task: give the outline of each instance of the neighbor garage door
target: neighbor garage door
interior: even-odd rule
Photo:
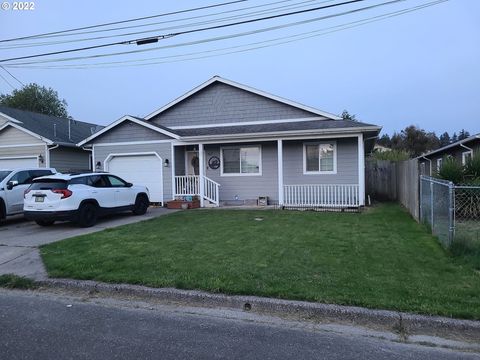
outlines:
[[[163,202],[163,173],[162,161],[157,155],[135,155],[121,156],[115,155],[110,158],[107,164],[107,170],[111,173],[119,176],[127,181],[137,185],[143,185],[148,188],[151,202]]]
[[[38,160],[36,156],[35,157],[17,158],[1,158],[0,156],[0,169],[12,169],[30,167],[38,167]]]

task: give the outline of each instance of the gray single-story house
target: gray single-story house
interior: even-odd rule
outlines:
[[[419,170],[421,175],[427,175],[431,176],[440,169],[444,158],[448,156],[454,158],[464,166],[470,158],[475,154],[480,153],[480,134],[476,134],[443,147],[427,153],[417,158],[419,162]]]
[[[268,197],[268,203],[295,206],[342,207],[358,207],[364,205],[365,191],[364,161],[366,152],[370,152],[380,130],[379,126],[349,120],[216,76],[143,118],[124,116],[78,144],[92,149],[93,161],[97,170],[110,171],[134,183],[141,183],[149,188],[151,201],[161,203],[183,197],[198,196],[203,206],[229,204],[254,204],[261,197]]]
[[[61,172],[88,170],[92,168],[91,151],[77,147],[77,143],[101,129],[102,127],[95,124],[64,118],[56,117],[8,107],[0,106],[0,168],[43,167],[52,167]]]

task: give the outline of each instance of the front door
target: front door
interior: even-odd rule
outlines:
[[[199,162],[198,151],[187,151],[186,154],[187,154],[186,159],[186,169],[187,175],[199,175]]]

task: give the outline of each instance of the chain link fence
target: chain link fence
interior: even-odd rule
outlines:
[[[456,244],[460,244],[465,248],[475,251],[480,251],[480,186],[463,186],[455,185],[451,182],[422,175],[420,178],[420,220],[431,228],[433,234],[437,236],[444,247],[449,248]]]

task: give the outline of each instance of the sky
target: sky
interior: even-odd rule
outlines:
[[[413,124],[438,134],[466,129],[471,133],[480,133],[480,0],[451,0],[413,12],[334,32],[346,24],[429,3],[434,0],[405,0],[359,12],[317,20],[324,17],[386,2],[388,0],[367,0],[347,5],[258,22],[174,36],[149,45],[124,44],[97,49],[15,61],[1,61],[10,58],[134,39],[211,26],[213,18],[228,17],[222,24],[240,21],[238,16],[247,12],[258,12],[252,18],[334,4],[343,0],[319,1],[312,0],[266,1],[250,0],[224,6],[123,24],[114,26],[129,26],[162,21],[152,26],[51,38],[20,40],[0,43],[0,62],[18,81],[0,68],[0,93],[10,93],[13,88],[32,82],[55,89],[68,103],[68,111],[75,119],[106,125],[125,115],[145,116],[216,75],[331,113],[339,114],[346,109],[360,121],[383,126],[383,133],[391,134]],[[2,2],[0,13],[0,40],[8,39],[171,12],[227,2],[229,0],[191,1],[80,1],[34,0],[34,10],[13,10],[13,1]],[[317,21],[254,34],[186,46],[165,47],[289,24],[315,18]],[[44,60],[104,54],[144,49],[141,53],[58,62],[37,63]],[[135,32],[156,30],[152,32],[72,43],[76,39]],[[322,35],[298,40],[299,34]],[[248,51],[238,51],[259,45],[264,47]],[[271,46],[274,40],[287,43]],[[44,44],[59,41],[69,41],[63,44]],[[36,47],[12,48],[28,44]],[[273,13],[272,7],[280,7]]]

